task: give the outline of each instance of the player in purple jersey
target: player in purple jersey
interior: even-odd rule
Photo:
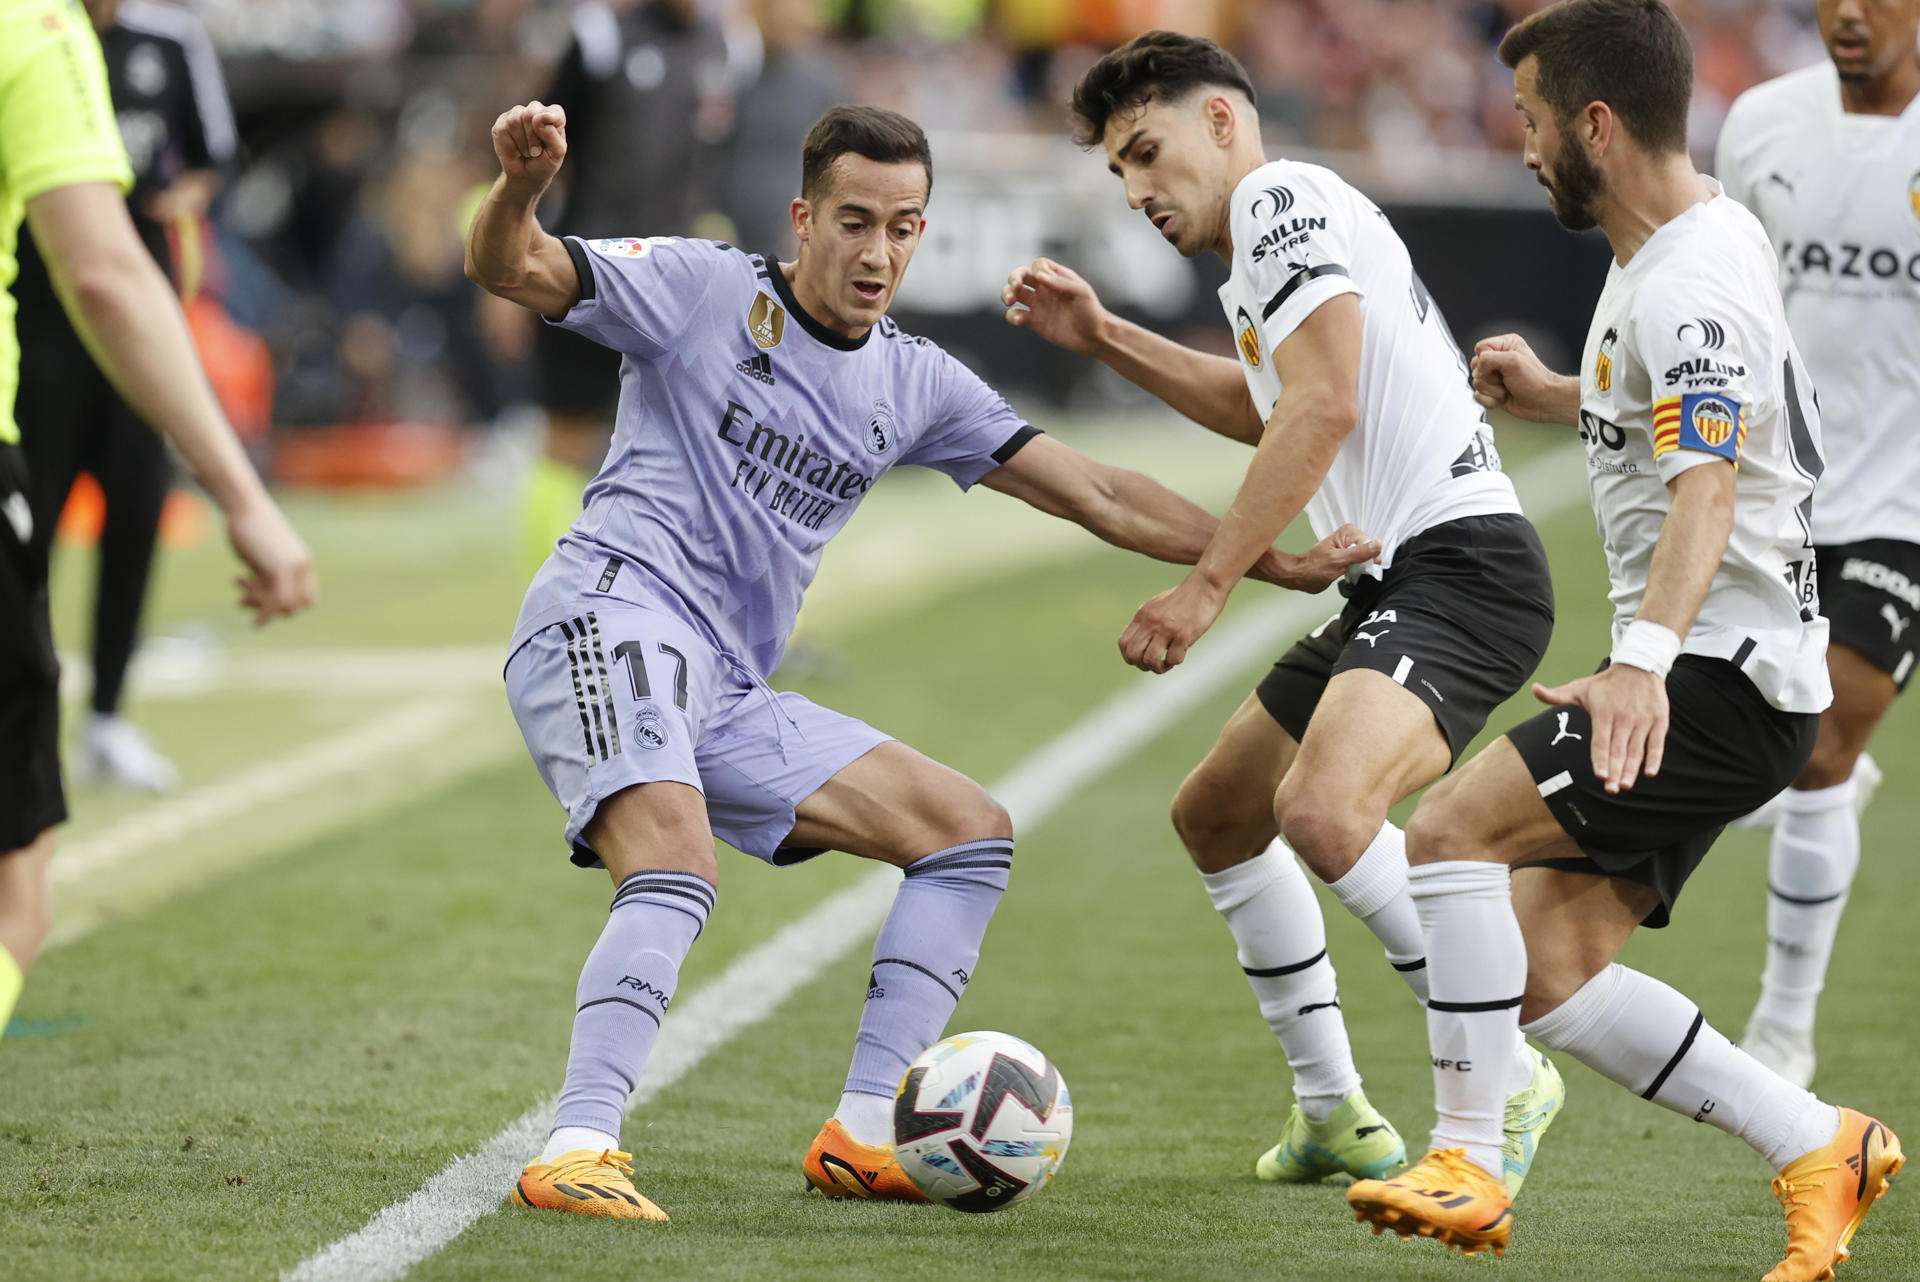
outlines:
[[[973,373],[929,342],[904,334],[885,314],[924,230],[932,161],[923,131],[896,113],[847,106],[829,111],[808,135],[792,222],[802,248],[791,265],[712,242],[665,238],[557,239],[539,229],[534,209],[567,153],[563,109],[534,102],[501,115],[492,136],[502,170],[469,235],[468,274],[486,289],[623,353],[614,442],[577,521],[532,582],[505,667],[510,703],[541,774],[567,811],[565,834],[576,864],[606,867],[617,887],[609,919],[581,974],[568,1068],[548,1145],[517,1181],[514,1204],[617,1218],[667,1218],[634,1188],[618,1131],[687,953],[715,903],[714,837],[779,867],[834,849],[899,866],[905,875],[880,935],[845,1093],[802,1164],[808,1182],[829,1196],[922,1200],[891,1154],[891,1096],[908,1063],[938,1038],[975,968],[983,935],[1010,873],[1014,837],[1007,812],[972,781],[858,721],[768,686],[824,547],[881,476],[899,464],[937,468],[964,488],[979,482],[1079,524],[1115,546],[1191,565],[1217,528],[1215,518],[1144,476],[1100,464],[1035,431]],[[1269,548],[1250,574],[1315,592],[1380,549],[1346,526],[1299,558]]]

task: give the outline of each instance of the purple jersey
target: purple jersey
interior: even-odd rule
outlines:
[[[977,376],[927,340],[909,336],[886,318],[857,342],[828,331],[800,309],[776,263],[716,242],[677,238],[567,241],[581,280],[581,300],[559,323],[623,354],[616,427],[608,457],[585,493],[584,511],[535,577],[521,610],[512,646],[578,609],[579,593],[596,592],[663,605],[764,677],[777,667],[823,549],[883,473],[900,463],[939,469],[965,489],[1007,460],[1035,433]]]

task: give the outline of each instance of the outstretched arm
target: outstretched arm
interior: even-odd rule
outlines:
[[[1274,351],[1283,390],[1238,494],[1188,579],[1143,605],[1121,637],[1120,648],[1128,664],[1161,673],[1177,665],[1216,619],[1235,583],[1259,556],[1300,513],[1322,482],[1357,420],[1358,378],[1362,337],[1362,311],[1358,295],[1342,293],[1319,305]]]
[[[1103,464],[1052,438],[1039,435],[981,482],[1044,512],[1075,522],[1110,544],[1174,564],[1192,565],[1203,555],[1220,523],[1202,508],[1143,474]],[[1320,591],[1343,574],[1349,565],[1374,559],[1379,553],[1379,544],[1365,538],[1355,527],[1345,527],[1301,557],[1268,546],[1250,563],[1245,576],[1310,593]]]
[[[1479,340],[1471,364],[1472,389],[1477,402],[1486,407],[1502,409],[1522,419],[1544,423],[1576,424],[1579,420],[1580,382],[1578,376],[1557,374],[1546,367],[1522,337],[1513,333]]]
[[[1197,423],[1224,436],[1250,444],[1258,444],[1263,428],[1237,362],[1178,344],[1106,311],[1092,287],[1073,271],[1049,259],[1041,258],[1010,273],[1003,295],[1007,323],[1032,330],[1054,345],[1098,360]]]
[[[577,267],[563,242],[541,230],[534,216],[535,208],[561,167],[566,154],[566,117],[562,107],[535,102],[504,112],[492,125],[492,141],[502,172],[483,201],[468,234],[465,268],[467,276],[486,291],[557,320],[566,315],[580,299],[581,287]]]

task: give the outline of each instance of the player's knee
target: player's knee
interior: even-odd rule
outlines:
[[[1411,865],[1421,865],[1458,857],[1461,851],[1473,848],[1475,840],[1472,830],[1470,809],[1460,802],[1459,789],[1450,787],[1451,780],[1435,785],[1419,802],[1405,829],[1407,861]]]
[[[1316,875],[1326,882],[1336,880],[1350,871],[1380,829],[1382,818],[1360,799],[1306,785],[1294,786],[1290,775],[1274,796],[1274,820],[1289,845]]]
[[[1173,828],[1192,859],[1202,871],[1216,871],[1237,864],[1266,845],[1273,834],[1259,815],[1250,823],[1243,805],[1237,806],[1229,790],[1218,785],[1198,769],[1187,777],[1176,793],[1170,810]]]
[[[1012,839],[1014,832],[1012,819],[1008,811],[982,788],[969,782],[968,786],[945,790],[935,801],[930,819],[943,847],[990,839]]]

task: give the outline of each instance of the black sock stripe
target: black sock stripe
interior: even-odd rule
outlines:
[[[1327,949],[1323,947],[1321,951],[1306,960],[1294,964],[1268,968],[1256,968],[1242,967],[1244,973],[1253,978],[1269,978],[1287,975],[1307,969],[1318,963],[1327,957]]]
[[[937,868],[925,870],[921,872],[907,871],[906,876],[941,874],[957,871],[988,869],[997,869],[1011,872],[1011,859],[980,859],[944,864]]]
[[[1511,999],[1505,999],[1474,1002],[1450,1002],[1429,998],[1428,1009],[1437,1011],[1460,1013],[1477,1013],[1498,1011],[1516,1008],[1522,1004],[1523,997],[1517,996]]]
[[[1768,889],[1771,895],[1786,902],[1803,906],[1815,906],[1841,900],[1848,892],[1843,890],[1830,895],[1815,897],[1804,897],[1787,894],[1769,883]]]
[[[699,904],[704,912],[710,912],[713,907],[712,899],[680,884],[650,882],[637,884],[621,889],[613,899],[613,906],[617,907],[624,902],[643,895],[666,895],[681,898]]]
[[[943,979],[928,968],[910,960],[899,958],[878,958],[873,963],[874,968],[884,964],[893,964],[907,967],[922,973],[948,991],[958,1001],[960,994]]]
[[[1340,1003],[1337,998],[1328,1002],[1308,1004],[1299,1008],[1297,1015],[1303,1016],[1314,1011],[1324,1009],[1340,1009]]]
[[[1000,856],[1010,861],[1013,853],[1012,844],[1005,842],[977,843],[924,857],[903,869],[907,877],[952,866],[957,860],[993,856]]]
[[[696,874],[662,869],[642,869],[631,874],[618,885],[617,892],[643,879],[650,881],[665,881],[699,890],[711,899],[717,895],[716,888],[710,882]]]
[[[1427,957],[1422,957],[1409,962],[1394,962],[1389,958],[1390,964],[1396,972],[1407,973],[1427,968]]]
[[[657,1026],[661,1023],[659,1014],[645,1006],[622,997],[611,996],[590,1001],[577,1008],[576,1014],[599,1005],[611,1003],[623,1004],[641,1012],[653,1020]]]
[[[1658,1091],[1691,1048],[1704,1021],[1703,1013],[1697,1010],[1693,1020],[1678,1049],[1655,1078],[1652,1083],[1642,1094],[1642,1099],[1653,1100]]]

